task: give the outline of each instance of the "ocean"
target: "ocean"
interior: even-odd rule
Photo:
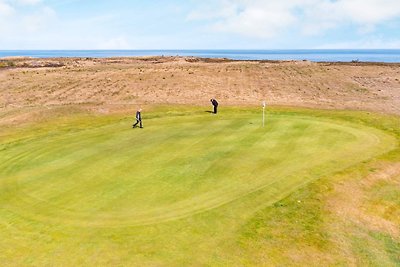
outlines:
[[[0,50],[0,57],[23,56],[37,58],[66,57],[101,58],[112,57],[123,57],[146,56],[190,56],[208,58],[225,58],[239,60],[307,60],[317,62],[349,62],[353,61],[368,62],[400,63],[400,49],[385,49],[351,50],[346,50]]]

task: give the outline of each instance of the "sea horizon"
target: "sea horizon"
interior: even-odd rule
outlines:
[[[53,58],[101,58],[124,57],[161,56],[190,56],[204,58],[225,58],[235,60],[306,60],[316,62],[372,62],[395,63],[400,63],[400,49],[164,49],[139,49],[135,50],[131,49],[122,49],[118,50],[108,49],[77,49],[59,50],[33,49],[31,50],[0,50],[0,58],[11,57]]]

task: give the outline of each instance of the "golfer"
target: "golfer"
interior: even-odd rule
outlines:
[[[214,110],[214,114],[217,114],[218,103],[216,99],[210,99],[211,104],[212,103]]]
[[[137,110],[136,115],[136,122],[137,123],[133,124],[133,128],[135,128],[138,126],[136,125],[140,123],[140,128],[143,128],[142,121],[141,113],[142,109],[141,108]]]

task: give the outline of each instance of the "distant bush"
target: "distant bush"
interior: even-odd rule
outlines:
[[[11,61],[1,61],[0,64],[0,68],[13,67],[15,67],[16,66],[15,62]]]

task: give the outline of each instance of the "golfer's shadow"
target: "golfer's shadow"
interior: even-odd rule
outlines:
[[[205,111],[205,113],[215,113],[212,111]]]

